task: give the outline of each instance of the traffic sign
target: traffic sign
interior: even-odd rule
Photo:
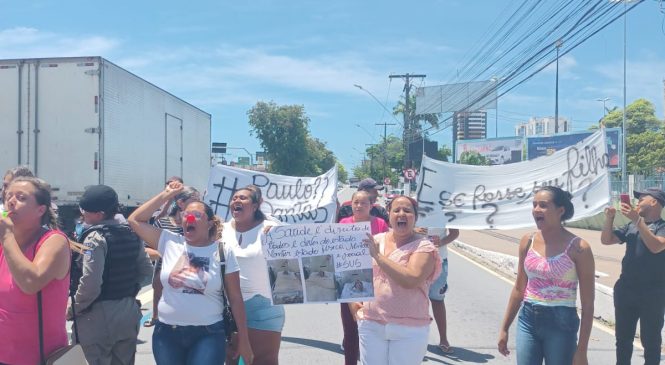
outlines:
[[[410,180],[414,180],[416,176],[416,171],[413,169],[406,169],[403,171],[405,179]]]
[[[385,177],[383,181],[384,185],[390,185],[391,183],[391,179],[389,177]]]

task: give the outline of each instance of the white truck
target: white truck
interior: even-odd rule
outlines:
[[[0,174],[17,165],[28,165],[37,176],[52,184],[54,202],[60,207],[61,215],[71,207],[75,208],[86,186],[101,184],[109,185],[117,191],[121,203],[130,209],[145,201],[162,189],[167,178],[174,175],[183,177],[186,184],[202,189],[206,186],[211,164],[211,115],[101,57],[76,57],[72,58],[53,58],[0,60]]]

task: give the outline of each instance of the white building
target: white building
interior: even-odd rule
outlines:
[[[531,117],[528,122],[516,125],[515,128],[515,135],[520,136],[547,135],[554,135],[556,129],[554,117],[544,117],[540,118],[536,117]],[[566,117],[559,117],[558,129],[558,133],[564,133],[572,131],[572,124]]]

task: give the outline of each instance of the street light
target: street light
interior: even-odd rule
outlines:
[[[621,161],[621,171],[623,191],[628,191],[628,184],[626,176],[626,126],[626,58],[627,50],[626,52],[627,44],[627,19],[626,15],[627,7],[627,3],[632,2],[637,0],[611,0],[609,1],[614,3],[619,2],[623,2],[624,8],[623,18],[624,22],[623,33],[623,102],[622,125]]]
[[[612,99],[608,97],[600,99],[601,98],[599,98],[595,100],[603,103],[603,115],[604,117],[607,113],[606,102]]]
[[[495,138],[498,138],[498,96],[496,100],[495,117]],[[496,83],[495,84],[494,88],[496,93],[498,94],[498,88],[499,84],[498,84],[502,79],[497,76],[493,76],[490,80],[491,82]]]
[[[365,92],[373,98],[382,108],[385,111],[390,115],[391,115],[394,120],[398,122],[400,122],[386,106],[373,94],[368,90],[357,84],[353,84],[353,86]]]
[[[372,138],[374,138],[374,136],[365,128],[358,123],[354,124],[359,128],[361,129]]]
[[[558,96],[559,74],[559,51],[562,45],[562,39],[558,39],[555,44],[556,50],[556,76],[555,99],[555,134],[559,133],[558,132],[558,121],[559,117],[558,108]]]

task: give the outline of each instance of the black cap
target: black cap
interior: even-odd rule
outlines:
[[[660,205],[665,207],[665,192],[662,190],[655,188],[648,188],[648,189],[641,191],[634,191],[634,196],[637,200],[638,199],[643,195],[648,195],[652,197],[657,200],[660,204]]]
[[[81,198],[79,205],[84,211],[91,212],[95,212],[116,213],[119,203],[117,194],[111,187],[104,185],[94,185],[86,189]]]
[[[366,179],[361,180],[358,185],[358,190],[363,190],[372,189],[381,190],[384,188],[383,186],[378,184],[374,179],[370,178],[366,178]]]

